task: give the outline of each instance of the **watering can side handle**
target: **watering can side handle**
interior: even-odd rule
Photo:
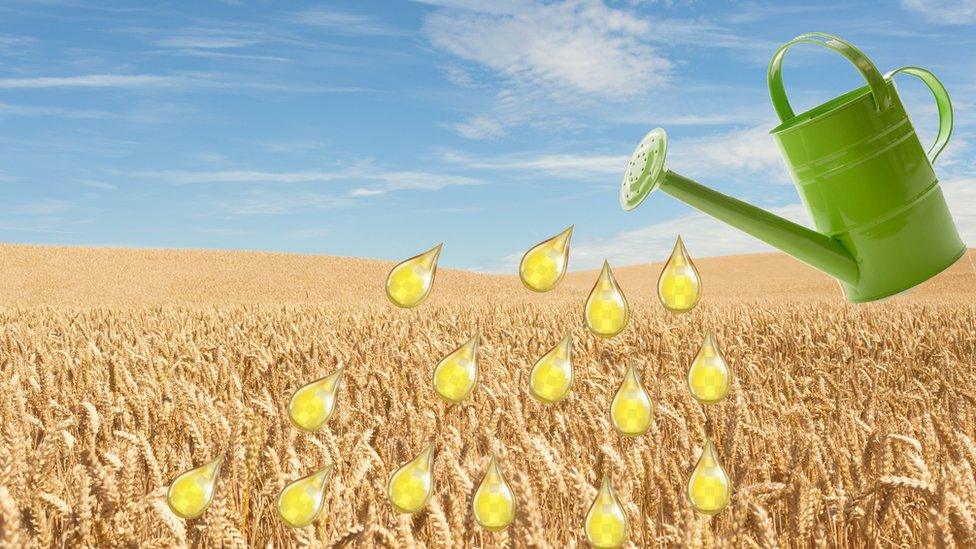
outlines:
[[[795,45],[800,43],[817,45],[831,49],[839,53],[849,60],[858,70],[867,82],[872,92],[878,109],[887,109],[891,104],[890,94],[884,78],[875,66],[865,54],[851,44],[841,38],[830,34],[816,32],[803,34],[786,43],[779,48],[771,60],[768,70],[768,85],[771,99],[780,121],[784,122],[794,117],[795,114],[789,103],[783,82],[782,73],[782,62],[788,49]]]
[[[953,111],[949,95],[946,89],[933,73],[921,67],[907,66],[888,72],[885,76],[886,80],[892,79],[897,73],[905,73],[919,78],[931,91],[936,101],[939,115],[939,128],[936,140],[927,153],[929,160],[933,163],[948,143],[952,133],[953,125]]]

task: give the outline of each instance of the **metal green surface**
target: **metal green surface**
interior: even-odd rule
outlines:
[[[858,49],[836,36],[810,32],[786,43],[776,52],[769,66],[768,81],[773,106],[783,123],[771,131],[817,231],[812,230],[715,191],[664,168],[663,156],[667,139],[662,129],[652,130],[634,153],[621,189],[621,205],[632,210],[657,188],[786,252],[839,280],[849,301],[866,302],[897,294],[930,278],[955,262],[965,251],[931,165],[946,145],[952,132],[952,107],[946,90],[931,72],[917,67],[905,67],[882,76],[872,62]],[[815,44],[838,52],[853,63],[865,78],[867,86],[851,91],[800,114],[793,113],[783,86],[781,66],[787,50],[797,44]],[[893,75],[903,72],[921,79],[935,95],[941,126],[934,145],[925,153],[896,91]],[[661,157],[647,158],[648,143],[659,147]]]

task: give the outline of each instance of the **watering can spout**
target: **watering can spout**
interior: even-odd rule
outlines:
[[[775,215],[755,206],[713,190],[663,167],[666,151],[666,134],[660,127],[649,133],[640,143],[630,161],[624,179],[620,197],[622,207],[626,210],[634,209],[652,192],[659,189],[707,214],[759,239],[776,248],[849,285],[857,284],[859,273],[857,262],[841,241]]]
[[[833,277],[851,285],[856,284],[858,279],[858,265],[848,250],[840,241],[783,218],[747,203],[720,193],[668,170],[659,187],[666,193],[711,216],[743,231]]]

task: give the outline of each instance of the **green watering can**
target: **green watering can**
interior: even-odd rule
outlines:
[[[709,188],[664,168],[667,137],[661,128],[654,129],[641,141],[629,162],[620,192],[621,207],[631,211],[658,188],[678,199],[781,250],[838,279],[850,302],[868,302],[896,294],[927,280],[953,264],[965,251],[931,165],[947,143],[952,129],[952,109],[947,91],[931,72],[917,67],[905,67],[883,75],[860,50],[837,36],[811,32],[798,37],[780,47],[769,64],[768,83],[772,103],[782,123],[770,132],[778,143],[798,191],[816,227],[816,232]],[[854,64],[868,84],[800,114],[795,114],[786,98],[781,71],[782,61],[788,49],[797,44],[816,44],[836,51]],[[932,91],[938,106],[940,125],[935,144],[925,153],[898,95],[891,77],[900,72],[920,78]]]

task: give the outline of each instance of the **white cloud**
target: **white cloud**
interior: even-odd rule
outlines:
[[[222,36],[198,36],[191,35],[187,36],[176,36],[164,38],[156,41],[156,44],[166,47],[193,49],[214,49],[237,48],[244,47],[256,43],[254,39]]]
[[[385,194],[385,190],[378,189],[358,188],[351,191],[350,190],[349,197],[362,197],[375,196]]]
[[[610,175],[621,175],[629,159],[628,155],[549,154],[534,155],[472,156],[457,152],[450,151],[443,154],[443,160],[463,166],[468,169],[481,170],[520,171],[542,172],[550,176],[571,179],[578,179],[582,177]]]
[[[525,124],[534,126],[563,127],[567,121],[561,114],[574,111],[581,105],[591,106],[601,101],[618,102],[639,96],[669,79],[672,63],[657,52],[651,43],[654,32],[650,22],[630,11],[608,7],[600,0],[567,0],[560,2],[473,2],[450,0],[427,2],[438,6],[425,20],[423,31],[434,45],[460,59],[489,70],[496,80],[497,91],[488,112],[472,116],[454,127],[461,135],[473,139],[494,139],[504,136],[510,127]],[[447,77],[469,88],[475,84],[471,72],[465,72],[458,78],[458,68],[453,68]]]
[[[931,22],[952,25],[962,25],[976,23],[976,0],[902,0],[901,3],[904,8],[920,15],[925,19]]]
[[[728,177],[732,171],[745,175],[770,178],[787,183],[791,182],[779,150],[772,136],[768,132],[774,124],[762,124],[757,126],[709,134],[704,137],[676,139],[668,144],[667,166],[691,177],[719,176]]]
[[[89,110],[79,109],[67,109],[55,107],[39,106],[31,106],[15,105],[0,103],[0,115],[32,116],[65,118],[78,119],[101,119],[118,118],[118,114],[106,111]]]
[[[328,236],[331,232],[331,230],[326,228],[307,228],[305,229],[301,229],[290,231],[288,234],[289,237],[299,239],[316,239]]]
[[[102,181],[90,180],[81,182],[82,185],[86,187],[98,190],[107,191],[117,190],[118,186],[115,184]]]
[[[409,190],[434,191],[453,186],[481,185],[484,181],[471,177],[430,172],[381,170],[364,162],[349,167],[331,170],[282,171],[278,172],[250,170],[159,170],[128,172],[126,176],[153,179],[177,185],[206,184],[274,184],[285,185],[325,183],[344,181],[373,182],[372,186],[359,187],[350,191],[345,195],[287,191],[270,192],[266,190],[251,190],[238,202],[225,202],[221,204],[222,209],[233,214],[258,214],[281,213],[298,209],[344,206],[354,203],[354,199],[378,196],[393,192]]]
[[[460,60],[488,71],[462,72],[452,65],[445,72],[448,80],[468,89],[484,84],[496,91],[490,107],[453,126],[460,135],[473,139],[495,139],[505,136],[509,128],[526,125],[551,130],[573,129],[587,118],[632,123],[659,117],[658,123],[689,125],[714,125],[754,121],[755,115],[745,120],[720,100],[710,99],[702,107],[688,88],[691,82],[681,82],[680,90],[671,85],[674,67],[690,48],[716,51],[765,65],[778,43],[758,39],[753,35],[740,33],[708,18],[677,19],[645,14],[660,14],[661,10],[644,10],[603,0],[538,0],[483,2],[464,0],[418,0],[437,7],[426,18],[423,29],[431,43]],[[688,114],[688,102],[696,105],[694,114]]]
[[[263,140],[248,141],[266,151],[274,153],[306,153],[310,151],[318,151],[327,149],[329,146],[328,142],[313,140],[281,140],[277,141]]]
[[[402,34],[398,30],[386,25],[367,15],[342,11],[321,7],[314,7],[297,12],[291,18],[291,22],[312,26],[326,28],[335,33],[341,34],[364,35],[391,35]]]
[[[576,92],[612,98],[637,94],[666,79],[672,63],[658,55],[643,38],[652,31],[649,22],[629,13],[607,7],[601,2],[568,1],[550,4],[530,2],[507,8],[452,2],[459,8],[437,10],[426,19],[424,30],[435,45],[461,58],[484,65],[522,85],[541,85],[567,89]]]
[[[941,183],[942,190],[962,240],[969,246],[976,246],[976,178],[961,178],[947,181]]]
[[[675,139],[669,143],[666,166],[690,177],[698,178],[719,177],[726,179],[733,177],[759,179],[764,182],[791,182],[773,138],[766,132],[769,124],[708,134],[700,137]],[[440,157],[445,161],[472,170],[490,170],[541,173],[551,177],[566,179],[575,179],[599,177],[615,183],[622,177],[629,158],[629,154],[554,153],[481,156],[455,151],[446,151]]]
[[[279,183],[283,184],[302,183],[317,183],[328,182],[351,177],[354,172],[341,170],[335,171],[310,170],[304,171],[277,172],[250,170],[230,170],[208,171],[174,170],[134,171],[133,176],[157,179],[179,185],[217,183]]]
[[[44,199],[37,201],[15,205],[13,205],[7,208],[8,213],[12,215],[31,217],[46,217],[60,214],[72,208],[73,204],[67,201],[58,199]]]
[[[231,75],[217,73],[195,72],[182,75],[135,75],[95,74],[71,76],[17,78],[0,78],[0,89],[94,88],[147,89],[152,90],[164,88],[169,89],[219,89],[234,92],[245,90],[255,90],[267,92],[336,93],[350,93],[370,91],[364,88],[354,87],[309,85],[305,86],[263,81],[242,81]]]
[[[87,75],[60,77],[5,78],[0,78],[0,89],[71,88],[140,88],[177,85],[187,83],[187,78],[174,76],[142,75],[91,74]]]
[[[351,199],[313,192],[303,192],[254,190],[232,200],[224,200],[217,203],[217,210],[232,216],[257,215],[271,215],[288,214],[300,211],[319,210],[347,206],[353,203]]]
[[[485,115],[480,115],[471,118],[454,126],[458,133],[467,138],[472,139],[496,139],[502,137],[506,134],[505,127],[506,124],[501,120]]]
[[[387,182],[389,190],[437,190],[450,186],[464,186],[482,184],[480,180],[471,177],[424,172],[404,171],[387,171],[374,174],[369,170],[360,175],[365,179],[372,178]]]

